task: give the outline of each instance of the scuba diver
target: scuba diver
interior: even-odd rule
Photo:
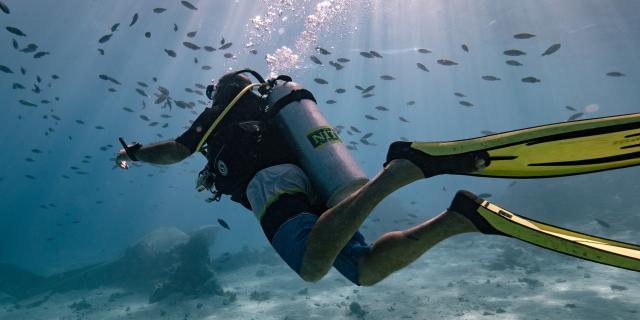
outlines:
[[[557,124],[526,129],[474,139],[443,143],[398,141],[391,144],[382,170],[370,181],[356,163],[333,127],[329,125],[318,109],[312,94],[287,76],[279,76],[266,81],[255,71],[247,69],[223,75],[215,85],[208,85],[206,94],[213,103],[199,115],[188,130],[174,140],[145,145],[137,144],[127,145],[121,137],[122,148],[116,158],[116,163],[126,170],[128,161],[139,161],[156,164],[174,164],[199,151],[207,157],[207,165],[198,175],[197,191],[210,190],[213,194],[209,201],[217,201],[225,194],[255,214],[268,240],[284,261],[305,281],[316,282],[325,276],[332,266],[356,285],[371,286],[410,264],[439,242],[462,233],[479,232],[513,237],[577,257],[633,270],[640,270],[640,247],[557,228],[519,216],[464,191],[458,192],[449,209],[426,221],[406,230],[388,232],[370,244],[358,230],[377,204],[394,191],[417,180],[441,174],[456,174],[511,178],[551,177],[612,169],[639,164],[638,157],[617,158],[583,166],[554,164],[547,165],[520,164],[515,158],[526,162],[540,156],[540,150],[558,141],[591,135],[628,134],[629,125],[638,130],[640,122],[637,115],[625,118],[604,118],[600,121],[584,122],[579,126],[572,124]],[[533,146],[533,152],[520,151],[527,142]],[[565,157],[581,157],[580,152],[561,153]],[[577,143],[576,150],[587,150],[583,144]],[[252,83],[247,73],[258,79],[259,83]],[[532,144],[530,139],[547,140]],[[598,249],[590,244],[600,240]],[[517,147],[516,156],[509,153]],[[564,132],[568,137],[558,136]]]

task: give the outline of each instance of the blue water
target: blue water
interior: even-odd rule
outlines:
[[[640,2],[584,0],[468,1],[326,1],[336,9],[322,18],[320,26],[304,27],[309,15],[322,13],[316,1],[191,1],[199,10],[189,10],[177,1],[4,1],[12,13],[0,13],[0,63],[14,72],[0,74],[2,164],[0,171],[0,262],[11,263],[40,274],[50,274],[117,257],[129,243],[160,226],[175,226],[186,231],[224,218],[231,227],[214,246],[213,252],[237,251],[244,246],[260,249],[268,244],[252,214],[227,199],[211,205],[205,202],[207,195],[194,191],[195,179],[205,160],[198,154],[175,166],[137,165],[126,171],[113,168],[113,157],[119,149],[118,137],[147,143],[176,138],[204,106],[195,101],[208,99],[183,90],[197,83],[205,85],[228,71],[249,67],[263,73],[287,73],[314,93],[324,114],[333,125],[353,126],[375,134],[369,139],[375,146],[360,145],[353,155],[370,177],[381,168],[388,144],[401,138],[424,141],[452,140],[481,136],[483,130],[498,132],[563,121],[580,111],[584,118],[639,112]],[[638,168],[629,168],[618,172],[541,181],[521,181],[518,199],[507,185],[512,181],[459,177],[440,177],[416,183],[395,193],[394,197],[425,219],[445,209],[457,188],[494,194],[492,200],[514,210],[533,208],[541,211],[522,213],[558,216],[564,222],[585,225],[594,221],[571,209],[595,206],[622,197],[621,207],[639,209],[637,197],[625,190],[598,188],[600,179],[637,189]],[[152,103],[158,84],[170,90],[172,99],[196,102],[194,112],[174,106],[171,110]],[[275,54],[285,46],[300,56],[300,61],[279,69],[267,63],[264,56]],[[222,38],[234,44],[227,50],[191,50],[182,45],[183,40],[219,48]],[[22,50],[31,42],[50,54],[38,59],[11,46],[14,38]],[[543,198],[534,191],[556,183],[565,187],[566,193]],[[616,225],[617,235],[636,235],[640,217],[634,210],[635,225]],[[273,22],[256,31],[254,20],[280,10]],[[353,85],[375,85],[374,96],[364,99]],[[121,23],[109,41],[101,44],[97,41],[116,23]],[[340,57],[351,59],[338,71],[327,63]],[[138,80],[147,83],[148,99],[135,92]],[[549,56],[540,56],[549,46],[559,42],[562,48]],[[504,56],[503,50],[518,49],[528,54],[518,57]],[[377,50],[384,58],[364,58],[359,52]],[[5,26],[17,27],[27,35],[23,38],[7,31]],[[526,31],[537,36],[523,41],[512,36]],[[117,79],[121,85],[99,79],[99,73]],[[441,58],[459,63],[448,67],[435,62]],[[308,57],[313,54],[323,61],[322,67],[313,63]],[[538,83],[521,82],[528,75],[542,80]],[[313,49],[318,45],[332,53],[324,56]],[[505,65],[507,59],[519,60],[524,66]],[[136,25],[128,26],[134,12],[140,14]],[[483,81],[485,74],[500,77],[499,81]],[[613,71],[624,73],[620,78],[605,75]],[[175,50],[177,57],[169,57],[163,49]],[[20,100],[36,103],[36,108],[22,105]],[[329,81],[327,85],[316,84],[315,77]],[[423,63],[430,72],[417,69],[417,62]],[[473,108],[460,105],[460,100],[472,102]],[[343,134],[345,142],[360,139]],[[392,75],[396,80],[382,80],[381,75]],[[334,93],[335,88],[346,88],[345,94]],[[167,8],[165,12],[153,13],[155,7]],[[193,39],[186,36],[190,31],[198,31]],[[432,53],[418,53],[419,48],[429,49]],[[18,82],[26,89],[11,89]],[[376,110],[375,106],[385,106],[389,111]],[[35,84],[42,92],[32,92]]]

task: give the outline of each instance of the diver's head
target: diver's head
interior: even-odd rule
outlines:
[[[252,83],[250,79],[245,75],[232,72],[224,75],[219,79],[215,85],[209,85],[206,90],[206,94],[208,98],[214,101],[214,104],[221,105],[226,105],[244,88]]]

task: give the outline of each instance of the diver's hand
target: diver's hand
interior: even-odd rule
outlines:
[[[122,169],[127,169],[129,168],[128,161],[132,161],[131,160],[124,149],[120,149],[117,156],[116,157],[116,165]]]

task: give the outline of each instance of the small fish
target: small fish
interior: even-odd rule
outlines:
[[[189,42],[183,42],[183,45],[188,48],[194,50],[199,50],[200,48],[201,47],[193,43]]]
[[[147,86],[149,85],[144,82],[138,81],[137,84],[142,87],[149,87]]]
[[[506,64],[513,66],[522,66],[523,64],[515,60],[508,60],[507,59]]]
[[[399,116],[398,119],[403,122],[408,123],[409,121],[405,118],[401,116]]]
[[[382,111],[388,111],[389,109],[383,106],[376,106],[375,109]]]
[[[332,53],[327,50],[321,47],[316,47],[315,50],[319,52],[319,53],[323,55],[328,55]]]
[[[104,43],[110,40],[113,34],[108,34],[103,36],[97,41],[100,43]]]
[[[341,63],[345,63],[350,62],[350,59],[344,58],[338,58],[337,61]]]
[[[86,123],[82,120],[75,120],[76,123],[80,124],[84,124]]]
[[[541,81],[541,80],[534,77],[529,76],[531,77],[526,77],[520,80],[523,82],[528,83],[536,83]]]
[[[12,45],[14,49],[18,49],[19,45],[16,39],[12,39]]]
[[[428,49],[421,48],[417,50],[420,54],[421,53],[425,54],[432,53],[432,51]]]
[[[7,25],[6,30],[13,34],[18,35],[16,36],[21,36],[26,37],[27,35],[19,29],[15,27],[8,26]]]
[[[519,33],[512,36],[516,39],[527,39],[535,37],[535,35],[528,33]]]
[[[354,126],[350,126],[351,131],[358,133],[362,133],[361,132],[358,128]]]
[[[224,228],[228,230],[230,230],[230,228],[228,224],[225,220],[221,219],[217,219],[217,222]]]
[[[96,128],[95,129],[101,130],[105,129],[103,128],[105,127],[98,125],[94,127]]]
[[[499,78],[491,75],[488,75],[480,77],[484,80],[489,81],[497,81],[502,79]]]
[[[316,64],[321,65],[323,64],[320,59],[313,55],[312,54],[309,58],[310,60]]]
[[[171,115],[165,114],[161,114],[161,116],[159,117],[164,118],[171,118]]]
[[[603,227],[608,228],[612,227],[610,225],[610,224],[604,221],[599,219],[595,219],[596,222]]]
[[[6,14],[10,14],[10,10],[8,6],[4,3],[1,0],[0,3],[0,10],[1,10]]]
[[[362,98],[368,98],[374,96],[375,96],[375,94],[369,93],[362,95]]]
[[[4,72],[5,73],[12,74],[13,72],[9,67],[2,65],[0,65],[0,71]]]
[[[560,49],[561,45],[562,44],[554,44],[551,46],[542,53],[541,56],[545,56],[550,55],[554,53]]]
[[[117,80],[111,77],[109,77],[108,80],[109,81],[115,84],[120,85],[122,84]]]
[[[115,23],[117,24],[112,25],[111,30],[112,32],[116,32],[118,27],[119,27],[120,23]]]
[[[132,16],[131,23],[130,21],[129,27],[132,27],[138,20],[138,13],[136,13]]]
[[[469,52],[469,49],[467,45],[466,44],[462,44],[461,47],[463,51],[468,52]]]
[[[102,55],[106,54],[105,53],[104,49],[99,49],[101,48],[97,49],[100,54]]]
[[[145,32],[145,34],[144,34],[146,38],[150,38],[151,37],[151,33],[149,32]]]
[[[412,101],[409,101],[405,104],[408,106],[410,106],[415,105],[415,101],[411,100]]]
[[[625,76],[625,74],[617,71],[612,71],[614,72],[610,72],[606,73],[607,76],[614,77],[620,77]]]
[[[194,5],[187,1],[181,1],[182,5],[187,8],[191,10],[199,10]]]
[[[371,50],[369,53],[374,57],[381,58],[383,58],[383,56],[379,53],[376,51]]]
[[[212,68],[211,66],[205,65],[200,68],[203,70],[211,70]]]
[[[392,76],[388,75],[383,75],[379,77],[383,80],[395,80],[396,78]]]
[[[504,55],[511,56],[517,56],[526,55],[526,53],[520,50],[516,49],[511,49],[503,52]]]
[[[138,117],[144,121],[148,121],[151,119],[149,118],[145,115],[141,115]]]
[[[24,48],[21,50],[19,51],[22,52],[27,53],[31,53],[36,51],[38,47],[36,44],[30,43],[32,44],[29,44]]]
[[[568,121],[572,121],[577,119],[583,116],[584,114],[583,112],[580,112],[576,113],[570,116],[567,120]]]
[[[378,119],[370,115],[366,114],[365,113],[365,118],[369,120],[378,120]]]
[[[49,52],[45,51],[41,51],[34,54],[33,58],[36,59],[38,59],[45,56],[50,54]]]
[[[326,85],[324,84],[328,84],[328,81],[324,80],[326,79],[319,78],[315,78],[314,81],[315,82],[319,84]]]
[[[161,13],[167,10],[164,8],[154,8],[153,11],[155,13]]]
[[[327,99],[326,104],[335,104],[336,102],[337,101],[330,99],[332,100],[328,100]]]
[[[232,42],[228,42],[224,44],[217,49],[221,50],[224,50],[230,48],[232,46]]]
[[[57,74],[53,74],[52,76],[51,74],[51,78],[55,80],[59,79],[59,76]]]
[[[361,94],[365,94],[371,91],[375,88],[375,85],[371,85],[369,86],[363,90],[362,90]]]
[[[13,83],[12,88],[12,89],[16,90],[14,89],[25,89],[25,88],[22,84],[18,83]]]
[[[488,130],[483,130],[482,129],[481,134],[486,135],[490,135],[495,134],[495,132]]]
[[[192,31],[187,33],[187,37],[192,38],[196,36],[197,32],[198,31]]]
[[[367,133],[360,138],[362,139],[366,139],[370,138],[373,134],[374,133]]]
[[[458,65],[458,63],[457,62],[445,59],[439,59],[441,60],[437,60],[437,63],[445,66],[449,66]]]
[[[203,47],[205,51],[210,52],[216,51],[216,49],[210,46],[205,46]]]
[[[488,193],[482,193],[477,196],[480,198],[488,198],[492,197],[492,194]]]
[[[339,88],[335,90],[336,93],[341,94],[346,92],[346,90],[342,88]]]
[[[21,66],[20,69],[21,74],[24,75],[26,74],[26,69],[25,71],[24,67]]]
[[[342,65],[333,61],[329,61],[329,64],[332,66],[337,70],[341,70],[343,67]]]
[[[358,85],[355,85],[354,87],[359,90],[361,91],[365,89],[364,88]]]
[[[362,51],[364,52],[360,52],[360,55],[366,58],[373,58],[374,56],[369,52],[368,52]]]
[[[115,92],[118,91],[114,88],[109,88],[108,91],[111,92]]]
[[[164,49],[164,50],[167,54],[169,56],[175,58],[177,56],[175,52],[175,51],[168,49]]]
[[[249,52],[252,54],[256,55],[258,52],[256,49],[251,49]]]
[[[472,107],[474,106],[471,102],[465,101],[459,101],[459,104],[466,107]]]
[[[127,107],[123,107],[122,109],[128,112],[134,112],[134,110],[131,110],[133,109]]]
[[[19,100],[19,103],[25,106],[33,107],[37,107],[37,104],[35,104],[26,100]]]
[[[224,37],[222,37],[220,43],[220,45],[223,45],[225,42],[226,41]]]
[[[151,127],[156,126],[160,123],[158,122],[154,122],[156,121],[149,123],[149,126],[153,126]]]
[[[426,72],[429,72],[428,68],[423,64],[421,63],[416,63],[416,65],[418,68],[419,69],[420,69]]]
[[[136,90],[136,92],[145,97],[148,97],[148,95],[142,90],[138,88],[134,89]]]
[[[173,27],[174,32],[177,32],[178,31],[178,27],[177,24],[174,23],[174,29]]]
[[[565,108],[571,111],[578,111],[573,107],[569,106],[565,106]]]

